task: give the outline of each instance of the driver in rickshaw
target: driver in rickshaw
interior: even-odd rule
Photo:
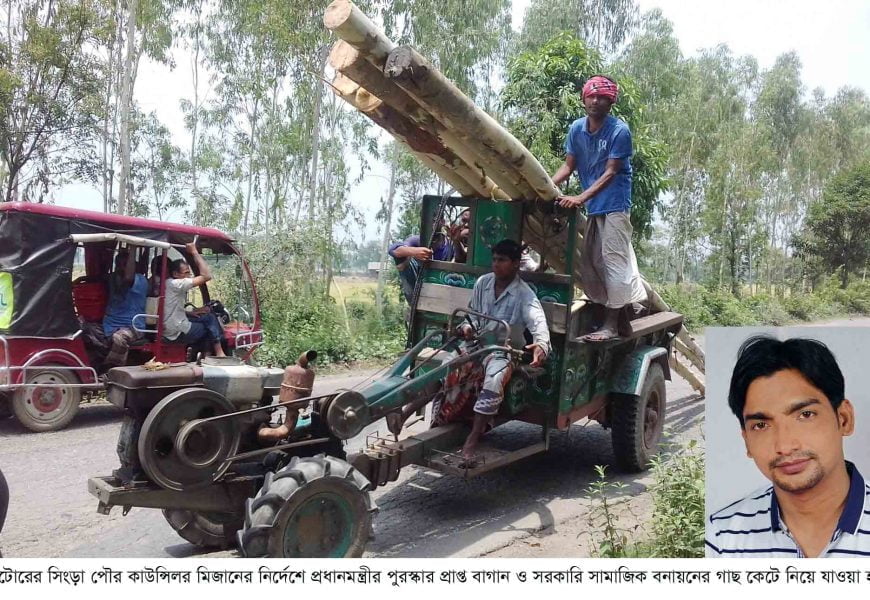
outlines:
[[[110,341],[110,350],[102,365],[105,370],[126,364],[130,346],[143,338],[144,334],[136,329],[133,322],[135,316],[145,312],[148,283],[144,276],[136,271],[135,253],[133,248],[120,248],[115,258],[115,269],[109,279],[109,300],[103,320],[103,332]]]
[[[519,277],[522,254],[522,246],[514,240],[504,239],[492,247],[492,272],[482,276],[475,282],[469,308],[493,318],[505,321],[513,329],[523,326],[531,334],[532,342],[524,347],[532,353],[531,367],[538,368],[546,361],[551,349],[549,329],[543,307],[531,287]],[[475,461],[475,451],[480,437],[499,411],[512,371],[513,362],[505,352],[494,352],[484,359],[484,375],[482,388],[473,407],[474,416],[472,430],[465,441],[462,452],[466,465],[472,467]],[[471,317],[471,321],[477,321],[476,327],[467,323],[460,326],[459,331],[468,340],[488,329],[495,323]]]
[[[215,357],[226,357],[222,345],[223,331],[217,318],[208,307],[203,307],[190,312],[185,311],[188,290],[204,285],[212,279],[211,270],[193,242],[185,245],[188,254],[195,262],[199,274],[194,277],[188,263],[183,259],[178,259],[171,262],[169,267],[170,277],[166,282],[164,313],[164,337],[168,340],[185,344],[189,346],[203,342],[210,344]]]

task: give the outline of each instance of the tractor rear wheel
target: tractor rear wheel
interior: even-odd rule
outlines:
[[[183,509],[163,509],[163,514],[170,526],[185,540],[198,547],[227,549],[236,546],[236,534],[242,527],[244,522],[242,515],[207,512],[199,512]]]
[[[640,396],[626,395],[617,395],[611,399],[611,436],[616,462],[620,469],[629,472],[638,472],[648,469],[651,463],[651,459],[658,451],[664,424],[666,405],[666,396],[665,379],[661,366],[657,363],[651,363],[647,372]]]
[[[373,514],[376,510],[370,496],[369,483],[363,475],[343,460],[322,454],[314,457],[294,459],[288,465],[274,473],[268,473],[261,489],[255,498],[249,499],[246,504],[244,528],[238,533],[239,547],[245,557],[295,558],[308,557],[360,557],[371,535]]]
[[[81,389],[76,387],[64,387],[63,384],[79,384],[78,378],[69,370],[47,368],[32,369],[25,383],[30,385],[18,388],[13,394],[12,409],[17,419],[27,428],[35,432],[55,431],[65,428],[77,414],[81,398]]]

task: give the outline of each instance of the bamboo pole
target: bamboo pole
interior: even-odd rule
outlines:
[[[399,46],[389,53],[384,70],[385,74],[411,95],[414,100],[468,144],[479,150],[481,155],[496,162],[502,161],[521,175],[521,179],[532,188],[535,195],[524,199],[541,199],[551,201],[561,194],[550,177],[537,160],[519,141],[488,114],[477,106],[460,90],[411,47]]]

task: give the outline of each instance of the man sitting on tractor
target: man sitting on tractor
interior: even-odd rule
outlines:
[[[531,333],[532,342],[524,348],[532,353],[531,368],[539,367],[544,363],[551,350],[549,330],[543,307],[532,289],[518,276],[523,248],[514,240],[504,239],[492,247],[492,273],[481,276],[475,283],[469,309],[506,322],[512,327],[522,325]],[[482,389],[474,405],[473,427],[463,446],[463,456],[468,467],[473,466],[475,451],[480,437],[497,413],[504,396],[504,392],[512,371],[512,361],[506,353],[499,352],[488,355],[483,366],[485,371]],[[467,323],[459,326],[459,333],[469,339],[487,328],[486,321],[474,327]]]
[[[110,297],[103,321],[103,331],[111,343],[110,350],[103,364],[105,370],[126,364],[129,346],[145,336],[134,328],[133,317],[145,313],[146,297],[148,283],[144,275],[137,273],[134,253],[128,249],[120,249],[115,258],[115,269],[109,280]],[[143,321],[139,326],[145,326]]]
[[[185,312],[187,293],[190,289],[204,285],[212,279],[210,268],[197,249],[195,243],[190,243],[185,246],[188,253],[194,260],[197,266],[199,274],[193,278],[191,268],[183,258],[172,261],[169,268],[170,276],[166,283],[165,296],[164,337],[171,341],[176,341],[191,345],[204,341],[210,342],[215,356],[226,357],[221,344],[223,331],[215,315],[206,307],[198,309],[189,313]]]

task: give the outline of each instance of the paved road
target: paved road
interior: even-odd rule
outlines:
[[[595,478],[594,465],[613,462],[608,432],[594,423],[554,435],[551,451],[468,482],[415,468],[406,469],[398,482],[376,490],[374,498],[381,510],[375,519],[375,536],[368,549],[369,556],[437,557],[482,555],[585,512],[588,506],[586,489]],[[117,465],[115,446],[120,418],[119,412],[107,403],[84,406],[70,429],[46,434],[28,434],[12,419],[0,421],[0,463],[12,489],[9,516],[0,541],[5,557],[134,557],[235,556],[234,551],[205,554],[176,535],[157,510],[135,509],[125,518],[116,507],[110,516],[97,515],[95,499],[87,493],[86,482],[89,476],[110,473]],[[678,439],[699,439],[704,405],[681,379],[668,383],[669,411],[665,429]],[[538,439],[538,427],[516,423],[501,427],[489,435],[508,436],[514,441]],[[355,375],[323,378],[317,383],[316,393],[354,385],[364,377]],[[650,481],[649,475],[613,475],[628,486],[625,494],[641,494]],[[361,445],[364,434],[349,442],[350,450]]]

